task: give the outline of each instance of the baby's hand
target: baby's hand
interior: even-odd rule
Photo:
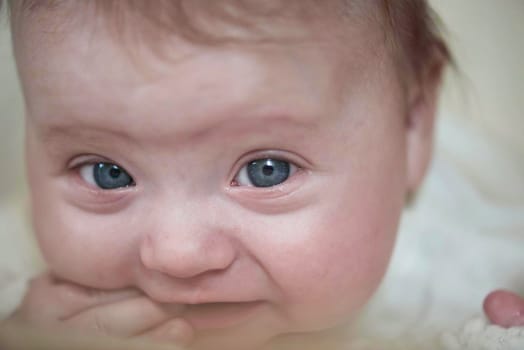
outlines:
[[[502,290],[498,290],[491,293],[487,296],[484,302],[484,309],[487,317],[492,323],[506,328],[524,326],[524,298],[520,297],[514,293]]]
[[[187,344],[193,338],[193,331],[189,324],[179,317],[183,310],[183,305],[165,304],[156,303],[146,296],[135,290],[130,289],[115,291],[104,291],[89,289],[66,282],[59,281],[47,274],[34,279],[30,284],[29,289],[21,305],[9,320],[22,322],[36,327],[59,331],[68,330],[76,330],[83,333],[123,338],[134,337],[147,337],[157,341],[181,344]]]

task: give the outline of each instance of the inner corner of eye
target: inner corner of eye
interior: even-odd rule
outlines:
[[[250,186],[250,182],[248,173],[247,168],[248,165],[246,164],[238,171],[234,178],[231,182],[231,186],[237,187],[240,186]]]

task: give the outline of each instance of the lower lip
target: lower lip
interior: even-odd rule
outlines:
[[[255,302],[223,303],[210,304],[194,305],[188,306],[185,313],[182,317],[192,325],[196,330],[203,330],[222,329],[236,326],[250,319],[262,306],[262,302]]]

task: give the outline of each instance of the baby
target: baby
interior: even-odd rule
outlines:
[[[258,349],[299,342],[326,349],[326,339],[344,342],[349,327],[382,280],[393,248],[400,214],[408,195],[414,193],[423,179],[431,154],[432,132],[441,74],[450,57],[431,21],[427,4],[421,0],[181,1],[100,1],[12,0],[10,6],[15,54],[26,103],[26,149],[34,228],[50,272],[34,281],[14,318],[45,327],[90,331],[118,337],[142,337],[198,349]]]

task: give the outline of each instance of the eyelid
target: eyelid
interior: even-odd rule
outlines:
[[[123,168],[121,165],[105,157],[92,154],[88,155],[86,155],[76,156],[67,162],[67,167],[69,169],[74,169],[86,165],[98,163],[111,163]]]
[[[122,165],[122,164],[111,159],[106,157],[94,154],[87,154],[73,157],[72,159],[67,162],[67,169],[72,170],[78,169],[84,165],[88,165],[100,163],[108,163],[113,164],[124,170],[134,179],[136,177],[131,176],[130,172],[127,167]]]

